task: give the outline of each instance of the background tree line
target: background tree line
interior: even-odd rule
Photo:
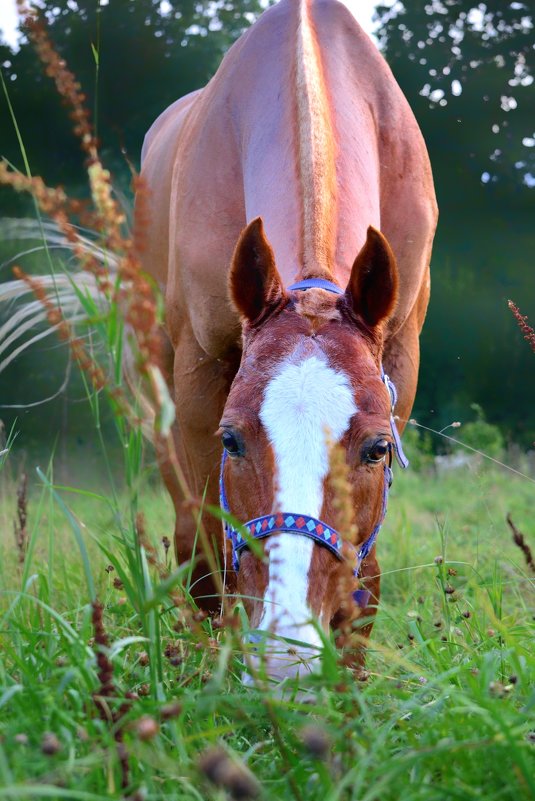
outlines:
[[[380,45],[422,128],[432,161],[441,216],[432,261],[432,301],[423,335],[420,383],[414,414],[419,421],[438,430],[455,420],[473,419],[472,402],[480,405],[489,420],[499,425],[508,437],[529,447],[535,439],[535,377],[533,357],[517,329],[505,302],[510,297],[535,320],[535,284],[533,280],[535,161],[533,17],[525,3],[493,0],[478,4],[469,0],[407,0],[403,6],[378,7]],[[93,0],[46,0],[43,4],[53,41],[83,85],[94,117],[104,156],[118,186],[128,193],[130,161],[137,169],[144,134],[157,115],[176,98],[207,83],[224,53],[261,11],[259,0],[113,0],[102,6]],[[80,195],[87,191],[82,156],[52,82],[44,74],[31,45],[23,39],[17,53],[0,41],[2,71],[33,173]],[[67,355],[50,344],[35,348],[0,376],[0,405],[30,402],[49,396],[61,383]],[[8,426],[15,416],[27,442],[47,440],[55,429],[43,430],[42,420],[60,416],[65,440],[83,440],[87,417],[84,404],[74,402],[84,393],[74,380],[68,390],[47,405],[21,410],[0,408],[0,417]],[[20,150],[5,97],[0,98],[0,154],[21,168]],[[0,189],[1,216],[32,214],[28,200]],[[13,245],[0,244],[0,260],[13,254]],[[4,266],[0,281],[11,277]]]

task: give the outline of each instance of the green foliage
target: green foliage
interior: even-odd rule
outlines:
[[[411,469],[416,471],[421,472],[432,467],[434,459],[433,448],[433,442],[429,432],[422,432],[415,427],[409,424],[405,429],[403,436],[403,448],[409,460]]]
[[[162,12],[162,5],[151,0],[114,0],[106,5],[87,0],[75,4],[67,0],[45,0],[40,6],[48,22],[51,39],[84,88],[108,166],[128,185],[129,174],[125,155],[138,167],[143,136],[158,114],[179,97],[202,86],[210,79],[226,50],[250,24],[261,9],[258,0],[199,0],[170,0]],[[5,45],[0,45],[0,57],[19,125],[25,138],[33,171],[52,184],[61,183],[71,187],[85,183],[82,160],[77,142],[72,135],[70,120],[57,95],[53,82],[43,74],[42,67],[30,43],[22,40],[19,52],[13,54]],[[9,124],[0,126],[0,153],[16,164],[20,161],[18,145]],[[4,100],[0,99],[0,115],[5,116]],[[8,201],[3,193],[2,204],[5,209]]]
[[[504,449],[504,439],[500,429],[496,426],[488,423],[485,418],[483,410],[479,404],[470,404],[477,415],[477,419],[462,426],[460,439],[469,446],[489,456],[496,458],[502,454]]]
[[[392,11],[379,7],[379,36],[383,52],[419,123],[430,154],[440,214],[431,267],[432,283],[431,302],[421,341],[422,352],[419,391],[413,415],[423,424],[439,431],[453,420],[465,420],[470,402],[475,399],[485,407],[490,421],[500,426],[508,437],[529,447],[535,438],[535,376],[532,353],[521,347],[507,303],[508,296],[522,303],[528,316],[535,305],[535,285],[531,278],[530,255],[535,247],[532,217],[535,170],[532,109],[535,102],[533,31],[533,9],[527,4],[491,0],[481,5],[468,0],[433,2],[421,0],[395,5]]]
[[[533,48],[533,16],[525,4],[490,0],[478,6],[471,0],[429,3],[419,0],[396,7],[394,13],[381,5],[376,11],[382,21],[379,34],[385,54],[426,133],[432,128],[433,133],[429,143],[435,175],[450,185],[462,179],[464,191],[476,192],[482,173],[487,173],[484,179],[487,183],[506,183],[509,193],[514,185],[521,185],[530,172],[535,183],[535,150],[530,143],[533,136],[532,106],[533,101],[535,54]],[[470,138],[472,142],[468,159],[465,152]]]

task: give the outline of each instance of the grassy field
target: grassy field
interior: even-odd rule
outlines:
[[[22,563],[13,536],[17,488],[6,465],[1,488],[0,799],[206,799],[243,798],[371,801],[375,799],[535,799],[534,588],[521,553],[512,542],[504,517],[509,510],[528,541],[534,542],[533,481],[478,462],[439,476],[432,471],[396,474],[388,518],[378,547],[384,576],[383,594],[367,662],[369,680],[358,682],[338,661],[334,646],[327,642],[320,672],[301,682],[312,700],[305,705],[294,698],[291,686],[282,700],[270,687],[243,688],[240,631],[247,624],[237,607],[235,627],[216,629],[210,620],[201,621],[175,590],[180,579],[161,539],[173,530],[169,499],[154,481],[126,490],[87,494],[54,486],[52,471],[45,465],[35,478],[28,505],[28,547]],[[134,510],[143,510],[146,520],[145,548],[134,534]],[[103,612],[92,613],[91,598],[102,601]]]

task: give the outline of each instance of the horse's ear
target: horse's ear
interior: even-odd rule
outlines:
[[[391,316],[397,301],[398,279],[398,272],[395,257],[386,239],[380,231],[371,226],[367,230],[367,238],[353,265],[349,282],[346,288],[345,296],[355,315],[362,319],[368,327],[375,327],[384,322]]]
[[[247,225],[241,234],[235,249],[230,270],[230,291],[233,302],[242,316],[252,323],[259,322],[265,314],[281,301],[285,294],[283,285],[275,264],[274,254],[265,234],[261,217],[257,217]]]

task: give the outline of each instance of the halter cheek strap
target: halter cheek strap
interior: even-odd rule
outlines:
[[[319,519],[307,515],[287,512],[279,512],[252,519],[239,528],[234,528],[228,521],[224,522],[225,533],[232,546],[233,569],[238,571],[241,552],[247,547],[250,539],[263,539],[274,533],[293,533],[308,537],[329,550],[338,559],[343,560],[344,556],[342,550],[344,542],[339,532]],[[389,489],[392,483],[393,475],[391,468],[385,461],[381,512],[379,519],[371,533],[358,549],[351,545],[347,544],[353,551],[355,558],[354,575],[358,580],[362,563],[369,554],[375,543],[386,514]],[[393,441],[392,449],[400,466],[405,469],[409,463],[403,451],[393,413],[397,398],[396,388],[381,366],[381,379],[387,388],[391,399],[391,410],[390,423]],[[312,288],[320,288],[338,294],[343,294],[343,290],[337,285],[325,279],[317,278],[310,278],[292,285],[288,290],[306,290]],[[227,452],[224,448],[221,462],[219,486],[221,508],[227,515],[231,513],[225,490],[224,471],[228,456]],[[360,608],[365,608],[369,602],[370,591],[359,589],[351,594],[355,602]]]

